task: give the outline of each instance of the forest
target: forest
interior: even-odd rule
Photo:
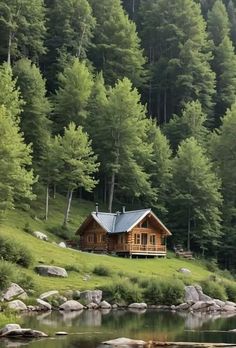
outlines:
[[[0,0],[0,210],[2,219],[9,209],[19,206],[26,209],[42,187],[45,192],[45,220],[50,212],[49,197],[59,192],[67,196],[64,223],[65,228],[69,217],[72,197],[78,197],[98,202],[109,211],[115,211],[125,204],[128,210],[149,207],[164,221],[172,232],[171,245],[181,244],[200,255],[216,259],[222,267],[236,270],[236,39],[236,0],[33,0]]]

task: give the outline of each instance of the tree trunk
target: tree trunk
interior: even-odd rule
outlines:
[[[73,190],[68,190],[67,197],[67,204],[65,212],[64,221],[63,226],[67,226],[67,224],[69,216],[71,205],[73,193]]]
[[[190,251],[191,251],[190,246],[190,237],[191,231],[190,216],[190,206],[188,209],[188,228],[187,243],[187,250]]]
[[[10,66],[11,64],[11,54],[12,38],[12,33],[10,30],[9,34],[8,43],[8,47],[7,62]]]
[[[54,184],[53,187],[53,199],[57,198],[56,197],[56,184]]]
[[[109,197],[109,202],[108,209],[111,214],[112,211],[112,207],[114,194],[115,180],[115,172],[112,173],[110,188]]]
[[[167,93],[165,88],[164,95],[164,124],[168,123],[167,122]]]
[[[105,175],[104,184],[104,204],[108,203],[107,202],[107,178]]]
[[[48,218],[49,204],[49,184],[47,184],[46,189],[46,198],[45,213],[45,219],[47,222]]]

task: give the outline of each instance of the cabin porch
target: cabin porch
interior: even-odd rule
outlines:
[[[141,244],[132,244],[124,243],[122,244],[117,244],[116,247],[116,252],[117,254],[133,256],[166,256],[166,246],[164,245]]]

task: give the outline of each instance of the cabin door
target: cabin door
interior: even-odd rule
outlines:
[[[143,245],[147,245],[148,236],[147,233],[142,233],[141,236],[141,244]]]

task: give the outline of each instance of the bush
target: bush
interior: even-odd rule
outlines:
[[[17,277],[15,281],[19,285],[26,291],[31,290],[35,290],[36,288],[35,282],[34,281],[32,277],[26,274],[21,272]]]
[[[205,263],[207,270],[211,272],[215,272],[219,271],[218,264],[217,265],[217,261],[216,259],[212,259],[210,260],[206,260]]]
[[[24,229],[25,232],[31,234],[33,233],[33,230],[29,223],[30,222],[26,222],[23,229]]]
[[[65,240],[67,240],[74,239],[75,237],[74,232],[73,232],[66,227],[64,226],[58,225],[60,226],[50,228],[49,231],[53,234]]]
[[[74,265],[66,265],[65,267],[66,271],[71,272],[75,272],[79,273],[80,271],[78,266]]]
[[[216,281],[210,280],[206,280],[201,282],[201,285],[204,293],[213,298],[219,299],[222,300],[227,300],[227,297],[226,290],[223,284]]]
[[[236,284],[232,283],[225,283],[225,288],[228,299],[230,301],[236,302]]]
[[[143,300],[141,288],[136,284],[133,284],[130,280],[122,278],[120,278],[120,279],[116,281],[109,285],[102,288],[104,294],[104,298],[111,302],[121,304],[129,304],[135,302],[139,302]]]
[[[13,280],[15,275],[14,274],[14,269],[12,264],[8,262],[4,261],[0,261],[0,290],[5,290],[10,284]]]
[[[12,240],[6,239],[2,237],[0,237],[0,254],[3,260],[18,264],[26,268],[27,268],[32,264],[33,260],[32,256],[29,250],[23,246],[19,245],[19,244]]]
[[[111,270],[107,267],[103,265],[99,265],[97,266],[93,269],[93,273],[99,276],[110,276],[111,274]]]
[[[174,280],[171,282],[166,282],[160,281],[153,279],[152,279],[147,282],[146,290],[145,288],[144,293],[144,301],[148,303],[148,304],[152,304],[175,305],[180,303],[183,301],[184,291],[184,283],[179,280]]]

